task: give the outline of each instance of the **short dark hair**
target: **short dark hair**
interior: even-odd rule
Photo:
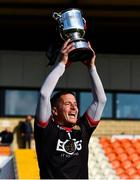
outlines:
[[[61,90],[63,91],[59,91],[54,94],[51,99],[51,105],[52,107],[56,106],[57,103],[61,96],[67,94],[73,94],[71,95],[75,96],[75,93],[69,90]]]

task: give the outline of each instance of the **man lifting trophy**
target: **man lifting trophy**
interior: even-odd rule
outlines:
[[[88,43],[84,38],[85,33],[86,29],[86,21],[82,16],[81,11],[78,9],[72,8],[74,9],[71,9],[65,10],[59,13],[55,12],[53,13],[53,17],[58,23],[58,28],[61,39],[65,41],[68,39],[69,39],[74,43],[75,49],[71,52],[69,53],[69,57],[70,61],[81,61],[90,59],[93,55],[93,53],[90,48],[89,49]]]
[[[57,53],[54,51],[56,63],[47,75],[40,89],[36,112],[35,115],[34,134],[36,151],[39,168],[40,179],[88,179],[88,170],[89,144],[92,134],[100,122],[101,116],[105,106],[106,100],[106,95],[95,65],[96,55],[90,44],[83,37],[85,33],[85,20],[81,16],[80,10],[74,9],[69,10],[61,13],[54,13],[53,17],[58,21],[59,25],[58,37],[64,41],[60,48],[56,46]],[[90,90],[92,95],[91,102],[80,117],[79,114],[79,106],[75,94],[72,90],[67,90],[67,82],[64,83],[63,90],[58,91],[57,86],[61,79],[65,74],[66,70],[70,67],[71,63],[70,59],[76,62],[78,61],[85,66],[91,82]],[[72,77],[72,83],[74,82],[75,74],[71,73]],[[78,79],[86,78],[83,73]],[[55,62],[51,62],[52,66]]]

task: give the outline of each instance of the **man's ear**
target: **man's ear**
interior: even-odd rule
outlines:
[[[57,109],[58,108],[54,107],[52,109],[52,114],[56,116],[58,115]]]

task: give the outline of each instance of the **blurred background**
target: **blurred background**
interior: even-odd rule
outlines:
[[[26,116],[31,115],[32,119],[31,123],[33,128],[33,123],[39,90],[46,76],[53,67],[47,65],[49,61],[46,54],[51,44],[56,42],[59,35],[56,32],[56,23],[52,16],[53,12],[59,12],[71,8],[77,8],[81,10],[86,21],[87,27],[85,38],[90,41],[97,55],[96,63],[98,71],[104,86],[107,97],[107,103],[103,113],[101,122],[93,134],[93,140],[99,144],[100,148],[93,152],[95,148],[90,148],[92,152],[91,157],[92,161],[97,162],[93,167],[90,163],[90,178],[100,179],[105,178],[127,178],[131,179],[140,178],[140,151],[134,146],[134,142],[138,143],[137,147],[140,147],[139,135],[140,133],[140,69],[140,13],[140,0],[93,0],[87,0],[85,1],[74,0],[0,0],[0,132],[7,131],[14,135],[6,150],[1,136],[0,157],[1,163],[0,165],[1,171],[0,177],[5,178],[38,178],[38,170],[36,160],[36,155],[34,149],[34,137],[31,138],[31,147],[24,148],[19,145],[20,139],[18,135],[21,123],[25,121]],[[63,77],[57,86],[56,90],[67,89],[71,89],[75,91],[80,109],[80,116],[91,102],[90,83],[88,74],[84,66],[79,62],[74,62],[71,66],[65,73]],[[135,153],[138,158],[136,161],[131,160],[132,167],[129,165],[129,172],[126,172],[127,166],[123,167],[120,159],[108,159],[104,162],[105,157],[95,153],[103,151],[104,156],[106,151],[102,150],[102,145],[104,141],[113,147],[112,142],[116,142],[116,138],[122,146],[121,140],[128,140]],[[34,166],[35,170],[30,175],[25,173],[25,170],[21,168],[20,163],[23,168],[23,162],[25,158],[18,158],[31,156],[31,164],[35,161]],[[121,164],[121,167],[116,165],[106,165],[107,162],[111,164],[114,160]],[[97,163],[101,161],[95,158],[98,156],[103,157],[101,163],[105,165],[102,167]],[[129,152],[122,152],[128,156],[130,161]],[[8,168],[9,174],[5,173],[5,168]],[[103,172],[101,178],[98,172],[101,172],[101,168]],[[93,171],[94,167],[97,167],[97,171]],[[102,169],[106,166],[111,169]],[[27,168],[27,161],[24,162]],[[99,145],[95,144],[95,147]],[[117,173],[114,171],[117,169]]]

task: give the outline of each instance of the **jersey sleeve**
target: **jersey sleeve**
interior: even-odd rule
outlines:
[[[92,90],[93,100],[91,104],[88,108],[84,115],[86,118],[88,122],[91,127],[96,127],[98,124],[101,118],[102,113],[106,102],[106,97],[102,83],[100,78],[98,74],[95,66],[93,67],[89,70],[89,71],[91,79],[91,84]]]
[[[43,85],[42,86],[40,92],[37,108],[36,113],[36,118],[38,122],[39,125],[43,127],[47,126],[49,120],[51,116],[51,106],[50,99],[53,91],[60,77],[61,77],[65,70],[65,66],[61,61],[50,73],[46,78]]]

